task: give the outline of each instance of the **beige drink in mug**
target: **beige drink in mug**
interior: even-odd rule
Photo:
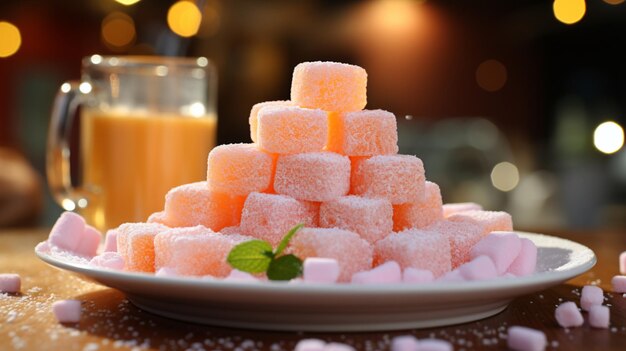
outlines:
[[[215,144],[217,118],[215,113],[216,73],[208,60],[204,58],[128,57],[105,57],[94,55],[83,60],[82,82],[70,82],[63,84],[55,101],[49,132],[47,156],[49,185],[57,201],[67,210],[76,210],[86,217],[87,222],[102,230],[113,228],[124,222],[145,221],[150,214],[163,209],[165,195],[169,189],[178,185],[206,179],[206,162],[208,153]],[[80,120],[80,181],[77,187],[73,186],[70,179],[69,137],[73,116],[77,106],[81,106]]]

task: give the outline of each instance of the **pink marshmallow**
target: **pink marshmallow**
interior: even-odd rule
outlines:
[[[470,202],[464,203],[457,203],[443,204],[443,213],[444,219],[454,214],[462,212],[471,211],[481,211],[483,210],[482,206],[476,203]]]
[[[329,343],[325,346],[324,351],[354,351],[356,350],[352,347],[348,345],[340,343],[330,342],[332,343]]]
[[[587,285],[582,288],[580,303],[583,310],[588,311],[592,306],[597,305],[602,305],[604,298],[603,291],[600,287],[591,285]]]
[[[519,254],[522,246],[520,238],[513,232],[492,232],[476,244],[471,250],[470,255],[472,259],[482,255],[486,255],[492,259],[496,267],[498,275],[504,274]]]
[[[414,267],[408,267],[403,271],[402,280],[405,283],[429,283],[434,281],[434,277],[433,273],[429,270],[413,268]]]
[[[52,304],[52,309],[55,316],[58,322],[63,323],[76,323],[80,321],[81,315],[81,302],[77,300],[60,300],[62,301],[57,301]]]
[[[403,335],[401,336],[397,336],[392,339],[391,346],[391,351],[418,351],[419,347],[417,338],[411,335]]]
[[[64,212],[57,220],[51,230],[49,237],[49,242],[54,245],[67,250],[74,251],[78,247],[84,231],[85,229],[85,220],[78,214],[71,212]]]
[[[84,256],[91,257],[95,256],[101,239],[101,235],[99,231],[90,225],[86,225],[77,247],[74,252]]]
[[[598,305],[590,306],[588,319],[590,325],[595,328],[602,328],[606,329],[609,327],[610,319],[610,312],[607,306]]]
[[[463,278],[468,281],[493,279],[497,277],[497,272],[496,267],[493,261],[487,256],[478,256],[472,260],[460,266],[458,269]]]
[[[113,229],[114,230],[109,230],[106,232],[104,246],[104,251],[107,252],[117,252],[117,239],[118,231]]]
[[[90,260],[89,265],[98,267],[103,268],[115,270],[123,270],[125,265],[124,260],[118,252],[112,252],[108,251],[96,256],[95,256]]]
[[[311,257],[304,260],[303,269],[303,278],[304,282],[317,283],[334,283],[338,280],[340,272],[339,264],[337,260],[330,258]]]
[[[612,278],[611,283],[612,283],[613,291],[617,293],[626,293],[626,276],[624,275],[617,275]]]
[[[363,271],[353,274],[351,282],[354,284],[375,284],[396,283],[400,283],[402,280],[402,274],[400,266],[396,261],[389,261],[368,271]]]
[[[419,351],[452,351],[453,347],[451,343],[447,341],[438,339],[426,339],[419,341]]]
[[[621,253],[619,257],[619,263],[620,273],[624,275],[625,273],[626,275],[626,251],[625,251]]]
[[[21,286],[21,278],[19,274],[3,273],[0,276],[0,293],[19,293]]]
[[[451,282],[462,282],[466,281],[465,279],[458,269],[456,269],[446,273],[440,277],[435,281],[440,282],[446,282],[444,283]]]
[[[508,329],[507,345],[510,349],[518,351],[541,351],[545,350],[547,343],[546,335],[542,331],[525,327],[517,326],[513,326]]]
[[[537,260],[537,248],[535,244],[530,240],[526,238],[521,238],[521,249],[518,255],[508,268],[507,272],[511,273],[517,276],[525,276],[533,274],[535,271]]]
[[[223,279],[229,281],[250,282],[258,282],[259,280],[254,276],[246,272],[241,271],[236,269],[234,269],[229,273],[230,274]]]
[[[294,351],[324,351],[325,349],[326,343],[323,341],[319,339],[301,339],[297,344],[294,349]]]
[[[560,326],[565,328],[574,327],[578,327],[582,325],[584,321],[583,317],[575,303],[570,301],[571,302],[565,302],[561,304],[556,308],[555,313],[555,317],[557,321]]]

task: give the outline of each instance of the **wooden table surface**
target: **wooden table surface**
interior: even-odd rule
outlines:
[[[314,333],[264,332],[213,327],[181,322],[153,315],[130,304],[123,294],[115,290],[83,281],[69,273],[52,268],[39,260],[33,252],[34,245],[47,237],[47,230],[0,230],[0,273],[19,273],[22,277],[22,292],[16,295],[0,294],[0,350],[242,350],[292,350],[299,339],[311,337],[350,344],[358,350],[388,350],[392,336],[411,334],[419,338],[434,337],[446,339],[454,343],[455,350],[506,350],[506,327],[513,325],[523,325],[543,330],[548,336],[549,350],[626,350],[626,296],[610,292],[610,278],[618,272],[618,254],[626,249],[626,232],[557,233],[564,237],[579,242],[593,249],[598,257],[598,264],[589,272],[560,286],[515,299],[506,310],[495,316],[479,321],[449,327],[374,333]],[[562,329],[555,323],[554,307],[565,300],[579,301],[580,286],[592,283],[597,284],[605,290],[606,303],[611,309],[611,329],[592,329],[586,324],[581,328]],[[56,322],[51,312],[51,302],[68,298],[83,300],[83,317],[79,323],[62,325]]]

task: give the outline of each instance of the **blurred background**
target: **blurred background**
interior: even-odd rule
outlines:
[[[368,108],[382,108],[395,113],[398,119],[401,153],[415,154],[424,160],[428,178],[441,185],[445,202],[475,201],[490,209],[505,209],[512,214],[517,228],[533,230],[607,228],[626,228],[626,154],[623,150],[626,103],[626,3],[622,0],[417,1],[413,0],[320,1],[304,0],[200,0],[196,1],[104,0],[1,0],[0,5],[0,226],[50,225],[62,210],[52,199],[45,181],[45,145],[51,105],[58,88],[65,80],[80,78],[80,58],[94,54],[204,56],[213,61],[219,72],[218,143],[249,142],[248,117],[252,104],[263,101],[288,99],[293,66],[302,61],[329,60],[358,64],[368,71]]]

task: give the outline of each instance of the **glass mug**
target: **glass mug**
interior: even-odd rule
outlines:
[[[124,222],[145,221],[150,214],[163,209],[165,193],[172,187],[205,179],[208,152],[215,146],[217,121],[216,110],[217,79],[215,69],[206,58],[141,57],[128,56],[108,57],[94,55],[83,59],[81,82],[64,82],[56,96],[51,116],[47,149],[47,177],[50,188],[57,202],[66,210],[76,210],[84,216],[88,223],[101,230],[113,228]],[[72,185],[70,170],[70,136],[73,118],[80,105],[80,180],[77,188]]]

